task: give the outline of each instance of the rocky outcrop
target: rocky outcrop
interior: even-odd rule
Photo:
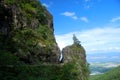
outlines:
[[[73,37],[74,43],[73,44],[64,48],[63,48],[62,52],[63,56],[63,63],[65,64],[72,63],[75,67],[74,68],[79,71],[77,72],[79,76],[78,75],[78,80],[87,80],[89,74],[88,67],[88,63],[86,61],[86,55],[85,50],[80,43],[80,42],[74,35],[75,39]]]
[[[62,51],[63,57],[63,59],[64,63],[68,63],[75,60],[76,61],[81,60],[81,61],[84,65],[86,62],[86,56],[84,48],[81,46],[77,46],[73,44],[73,45],[65,47],[65,49],[64,47]]]
[[[10,0],[0,0],[0,52],[4,51],[8,51],[12,54],[17,56],[20,60],[26,63],[32,64],[41,63],[58,63],[58,60],[60,51],[55,39],[54,35],[53,20],[52,15],[47,11],[45,7],[44,7],[35,0]],[[1,52],[0,54],[2,54]]]

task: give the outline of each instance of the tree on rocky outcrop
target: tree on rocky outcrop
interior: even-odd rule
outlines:
[[[77,38],[75,34],[73,34],[73,44],[80,46],[82,45],[79,43],[81,43]]]
[[[81,44],[81,43],[78,39],[74,33],[73,36],[73,44],[65,47],[66,48],[63,48],[62,52],[64,59],[63,57],[64,64],[68,65],[69,63],[72,67],[72,68],[68,70],[71,70],[69,74],[72,74],[69,76],[73,76],[73,74],[74,76],[74,79],[72,80],[88,80],[89,72],[87,63],[86,58],[86,53],[84,48]],[[74,74],[75,74],[77,75],[75,75]]]

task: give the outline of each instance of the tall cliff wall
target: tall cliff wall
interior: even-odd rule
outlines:
[[[8,52],[15,55],[22,61],[26,63],[32,64],[41,62],[50,63],[54,63],[58,62],[59,54],[59,48],[55,40],[54,34],[53,21],[52,15],[36,0],[0,0],[0,54],[2,54],[2,52]]]
[[[55,39],[54,35],[53,20],[52,16],[46,9],[46,8],[41,5],[42,4],[37,1],[39,0],[0,0],[0,79],[3,80],[87,80],[88,77],[86,73],[87,73],[86,60],[85,51],[82,46],[71,45],[63,49],[64,64],[55,64],[58,63],[60,51]]]

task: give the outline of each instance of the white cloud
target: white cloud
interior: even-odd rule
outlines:
[[[47,8],[51,7],[53,4],[53,2],[52,1],[45,3],[43,3],[41,4]]]
[[[112,22],[120,21],[120,16],[118,17],[112,18],[111,21]]]
[[[70,17],[75,20],[79,19],[78,18],[75,13],[76,12],[67,12],[67,11],[63,13],[60,14],[68,17]]]
[[[65,12],[60,15],[69,16],[74,16],[76,14],[73,12]]]
[[[79,18],[76,16],[72,16],[73,19],[76,20]]]
[[[42,5],[48,8],[49,7],[51,6],[45,3],[42,4]]]
[[[71,45],[73,43],[72,38],[73,34],[76,34],[77,38],[81,41],[81,43],[85,49],[87,53],[94,53],[109,52],[120,52],[120,43],[119,45],[120,41],[120,28],[112,28],[108,26],[109,27],[101,28],[96,28],[89,30],[87,30],[79,32],[73,32],[66,34],[60,35],[56,35],[56,39],[58,44],[61,49],[64,47],[68,45]]]
[[[81,17],[80,19],[81,21],[88,22],[88,19],[85,17]]]

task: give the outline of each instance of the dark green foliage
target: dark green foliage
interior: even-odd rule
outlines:
[[[78,66],[75,63],[75,62],[68,63],[63,65],[57,64],[44,64],[28,65],[23,63],[19,61],[19,58],[9,52],[5,51],[3,51],[2,53],[1,51],[0,58],[0,79],[3,80],[78,80],[80,75],[79,76],[79,72],[76,66]],[[87,76],[86,78],[85,76],[83,80],[87,80]],[[84,70],[81,71],[85,72]]]
[[[18,8],[19,12],[20,12],[20,16],[23,18],[20,18],[24,20],[25,18],[26,21],[24,22],[27,22],[30,28],[30,26],[31,22],[32,24],[31,20],[33,19],[37,19],[38,20],[40,24],[45,25],[46,25],[47,22],[49,17],[44,14],[45,10],[45,7],[42,6],[38,0],[5,0],[5,3],[9,6],[13,6],[13,5]],[[27,17],[27,20],[26,19]]]
[[[61,75],[60,80],[77,80],[79,75],[78,71],[75,65],[76,64],[70,63],[68,63],[62,66],[62,71]]]
[[[37,32],[39,35],[41,39],[44,44],[53,45],[54,41],[54,37],[52,36],[53,34],[51,29],[49,28],[51,27],[45,26],[39,26],[37,30]]]
[[[105,80],[120,80],[120,66],[118,67],[113,69],[103,74],[99,75],[94,75],[90,77],[90,80],[102,80],[100,79]]]
[[[1,50],[5,50],[6,52],[6,50],[10,52],[15,52],[16,49],[15,48],[13,44],[14,44],[14,40],[10,37],[5,36],[1,34],[0,35],[0,52],[1,54]]]
[[[81,46],[80,42],[75,35],[74,33],[73,35],[73,42],[75,43],[72,43],[78,46]]]
[[[19,64],[15,66],[9,67],[11,66],[6,66],[2,67],[1,65],[0,70],[0,76],[1,80],[77,80],[79,75],[78,74],[77,72],[79,71],[75,70],[75,66],[74,65],[70,63],[71,64],[65,64],[64,66],[58,65],[29,65],[21,64],[21,65]]]
[[[48,25],[48,20],[50,20],[52,24],[52,22],[50,18],[49,18],[50,16],[46,9],[42,6],[38,0],[4,0],[4,1],[0,7],[0,13],[4,16],[2,17],[3,21],[5,17],[5,21],[2,22],[2,20],[0,22],[0,51],[2,50],[9,51],[10,53],[15,55],[19,57],[20,59],[20,60],[31,63],[37,63],[37,64],[45,61],[49,62],[52,55],[56,56],[57,53],[54,52],[53,54],[52,50],[57,46],[55,46],[56,44],[53,33],[53,29]],[[6,31],[7,30],[5,33],[4,29],[4,27]],[[7,20],[9,22],[6,22],[6,18]],[[7,26],[5,25],[6,23],[7,25]],[[6,7],[3,6],[5,5]],[[2,6],[4,7],[1,7]],[[8,12],[10,13],[7,13]],[[6,15],[3,15],[4,14]]]
[[[49,59],[52,55],[52,49],[54,41],[55,40],[51,40],[54,38],[51,33],[48,27],[46,26],[40,26],[40,28],[36,30],[35,30],[28,28],[20,30],[16,32],[15,33],[13,39],[15,43],[14,45],[16,45],[15,47],[18,51],[17,55],[22,56],[20,57],[25,57],[31,61],[29,62],[36,62],[38,63],[42,61],[43,63],[44,61],[43,59],[45,58],[46,59],[45,62],[48,60],[49,62]],[[39,44],[40,43],[42,44]]]
[[[18,60],[18,56],[17,58],[14,54],[12,54],[8,51],[0,51],[0,66],[4,66],[8,65],[9,66],[17,64],[19,59]]]

